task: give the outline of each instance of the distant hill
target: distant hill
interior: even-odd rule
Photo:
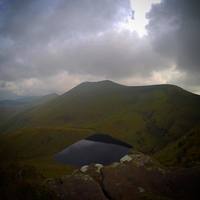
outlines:
[[[136,149],[143,152],[154,155],[165,164],[178,165],[194,165],[198,164],[200,160],[196,153],[191,153],[195,150],[192,147],[194,143],[197,149],[195,151],[199,152],[200,146],[199,137],[200,117],[200,96],[196,95],[176,86],[172,85],[132,86],[125,86],[108,80],[97,82],[85,82],[75,87],[62,95],[56,97],[51,100],[27,109],[11,118],[0,127],[2,133],[10,132],[16,133],[18,131],[24,132],[20,135],[21,142],[25,142],[29,133],[39,128],[45,129],[48,136],[48,130],[60,129],[64,130],[70,128],[84,130],[89,130],[89,132],[100,132],[109,134],[131,144]],[[189,151],[184,161],[180,159],[180,155]],[[32,138],[32,145],[34,145],[36,138]],[[188,140],[183,139],[188,137],[192,139]],[[182,146],[185,149],[182,153]],[[175,147],[176,151],[172,151]]]
[[[6,99],[14,100],[18,98],[20,98],[20,96],[10,91],[2,90],[1,88],[0,93],[0,101],[3,100],[8,100]]]
[[[14,100],[13,98],[0,100],[0,125],[4,123],[9,119],[13,117],[23,111],[34,106],[39,105],[53,99],[59,95],[56,94],[48,94],[50,95],[40,96],[26,96],[28,97],[22,96],[24,97],[17,96]]]

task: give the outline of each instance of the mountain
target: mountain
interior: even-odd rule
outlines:
[[[0,102],[2,100],[6,100],[11,99],[9,100],[14,100],[18,98],[20,98],[20,96],[10,91],[2,90],[0,90]]]
[[[69,91],[46,102],[27,108],[5,121],[0,127],[2,135],[0,139],[1,146],[0,157],[6,160],[15,160],[37,166],[41,170],[48,174],[58,175],[63,172],[63,167],[60,168],[53,160],[53,155],[65,148],[69,145],[85,137],[98,132],[108,134],[132,145],[134,149],[151,155],[159,160],[162,164],[170,166],[179,166],[190,167],[199,165],[200,161],[199,155],[200,151],[200,138],[199,134],[200,126],[200,96],[189,92],[179,87],[172,85],[132,86],[125,86],[107,80],[98,82],[85,82],[73,88]]]
[[[19,113],[25,110],[34,106],[39,105],[53,99],[59,95],[56,94],[48,94],[50,95],[40,96],[31,96],[23,97],[18,96],[14,99],[6,99],[0,100],[0,125],[4,123],[9,119]]]

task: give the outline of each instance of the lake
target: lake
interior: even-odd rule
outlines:
[[[106,165],[110,164],[114,162],[118,162],[124,155],[128,154],[129,151],[132,146],[124,142],[114,138],[108,135],[102,134],[96,134],[84,139],[79,141],[71,145],[55,155],[54,159],[60,163],[67,164],[75,166],[81,166],[90,164],[95,163]]]

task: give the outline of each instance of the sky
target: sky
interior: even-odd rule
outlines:
[[[86,81],[97,81],[107,79],[112,80],[127,85],[174,84],[200,95],[200,0],[0,0],[0,98],[7,95],[14,94],[25,96],[30,95],[43,95],[51,93],[63,93],[80,83]]]

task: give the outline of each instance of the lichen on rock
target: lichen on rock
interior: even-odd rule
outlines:
[[[103,165],[102,164],[98,164],[98,163],[94,165],[97,169],[96,168],[96,172],[100,173],[100,171],[103,167]]]
[[[124,156],[120,159],[120,163],[129,162],[133,159],[132,158],[130,155],[126,155]]]
[[[87,172],[89,166],[87,165],[85,165],[81,167],[80,170],[80,171],[84,173]]]

